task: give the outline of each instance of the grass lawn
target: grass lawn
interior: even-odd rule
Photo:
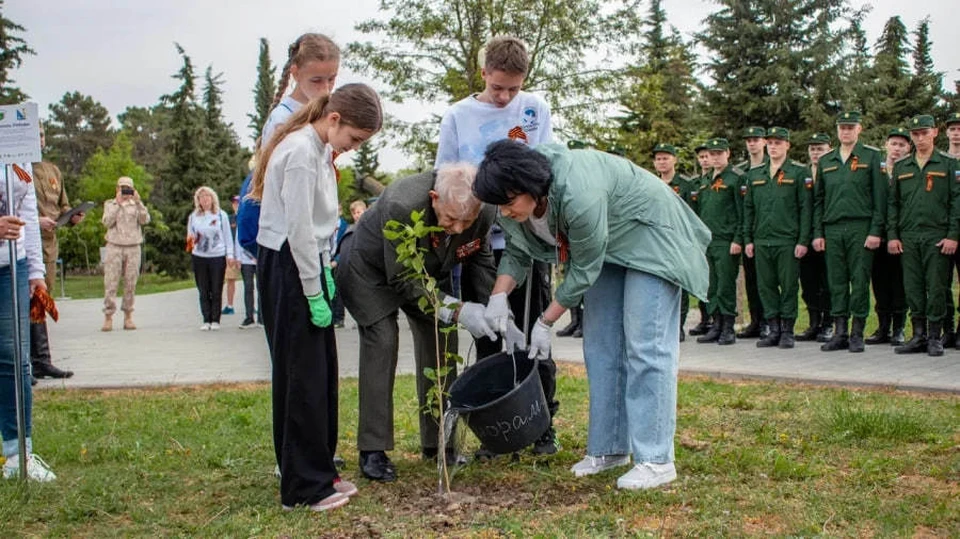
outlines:
[[[67,274],[64,284],[66,296],[75,299],[103,298],[104,292],[103,275],[93,275]],[[146,272],[138,280],[136,294],[141,295],[179,290],[190,288],[195,286],[193,278],[179,279]],[[59,276],[53,294],[56,299],[60,296],[60,283]],[[119,296],[123,295],[123,285],[122,280],[118,290]]]
[[[345,508],[324,514],[281,512],[270,432],[270,389],[265,385],[113,391],[43,390],[35,393],[34,433],[37,450],[60,476],[55,483],[23,487],[14,481],[0,481],[0,536],[117,537],[197,536],[218,537],[276,536],[373,537],[463,536],[478,537],[743,536],[771,534],[777,536],[956,537],[960,528],[960,398],[954,395],[929,395],[763,383],[728,383],[688,377],[680,382],[676,456],[679,478],[672,485],[650,492],[617,491],[614,480],[623,469],[577,480],[567,469],[584,455],[587,414],[586,382],[581,366],[562,365],[558,386],[561,408],[556,422],[564,450],[550,458],[528,455],[463,466],[453,478],[454,490],[467,496],[455,503],[438,499],[436,467],[419,459],[414,382],[410,376],[399,377],[396,390],[397,483],[378,484],[359,479],[355,445],[357,386],[355,378],[341,382],[340,454],[348,461],[343,476],[357,483],[361,492]]]

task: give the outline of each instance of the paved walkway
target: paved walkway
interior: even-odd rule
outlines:
[[[192,289],[138,297],[135,319],[139,330],[123,331],[119,320],[115,320],[116,330],[106,333],[100,331],[102,300],[62,300],[58,302],[62,321],[49,324],[51,346],[56,365],[77,372],[71,380],[42,380],[39,388],[60,387],[114,388],[174,384],[195,384],[269,381],[270,365],[263,333],[261,329],[239,330],[242,313],[223,317],[223,329],[217,332],[203,332],[198,329],[200,322],[196,291]],[[896,356],[888,345],[868,347],[863,355],[844,352],[822,353],[815,343],[801,343],[792,351],[757,349],[751,339],[733,346],[699,345],[689,339],[681,345],[680,367],[682,372],[729,378],[771,379],[858,386],[878,386],[903,389],[960,393],[960,351],[950,350],[940,359],[924,355]],[[346,328],[337,331],[341,377],[357,376],[357,333],[348,320]],[[575,362],[583,362],[582,341],[570,338],[554,338],[554,354],[557,359]],[[413,373],[412,344],[409,333],[401,329],[399,372]],[[460,342],[470,342],[465,333]]]

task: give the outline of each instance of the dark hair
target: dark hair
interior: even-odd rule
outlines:
[[[487,148],[483,160],[479,166],[473,188],[474,194],[483,202],[498,205],[507,204],[518,195],[527,194],[538,200],[547,195],[553,178],[550,163],[546,156],[535,151],[525,144],[507,139],[491,143]]]

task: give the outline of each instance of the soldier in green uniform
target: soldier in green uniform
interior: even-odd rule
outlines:
[[[811,173],[805,165],[787,158],[790,147],[790,131],[781,127],[771,127],[765,135],[769,156],[768,165],[751,169],[744,178],[747,190],[744,202],[744,240],[746,244],[746,257],[756,259],[758,287],[766,319],[770,328],[769,334],[757,341],[757,347],[794,348],[794,327],[798,311],[799,261],[806,255],[811,238],[813,181]]]
[[[960,112],[954,112],[948,116],[945,122],[945,128],[948,141],[948,148],[947,153],[956,160],[960,160]],[[951,287],[948,291],[948,309],[947,316],[944,322],[944,346],[955,346],[960,350],[960,339],[956,338],[957,333],[960,333],[960,319],[957,320],[957,325],[955,330],[953,325],[954,307],[952,293],[953,271],[951,268],[951,274],[950,281]],[[953,257],[953,264],[957,269],[958,274],[960,274],[960,253],[955,253]],[[957,312],[960,312],[960,297],[958,297],[957,308]]]
[[[809,248],[807,253],[800,261],[800,275],[801,295],[808,310],[809,326],[806,330],[796,336],[796,341],[810,341],[827,342],[833,337],[832,319],[830,315],[830,298],[827,280],[825,257],[824,253]],[[822,133],[814,133],[807,142],[807,151],[812,180],[816,185],[819,158],[831,150],[831,140],[829,135]]]
[[[675,146],[664,143],[658,143],[652,151],[655,170],[660,178],[682,199],[696,212],[696,206],[691,202],[690,193],[696,183],[691,179],[677,173],[676,169],[677,159]],[[689,293],[682,289],[681,294],[679,341],[685,341],[685,332],[684,328],[689,310]]]
[[[703,183],[708,182],[711,168],[709,152],[705,143],[698,145],[693,149],[697,159],[700,175],[691,179],[689,194],[689,202],[694,210],[699,216],[699,210],[698,199],[700,187]],[[712,323],[707,307],[707,302],[698,299],[698,308],[700,315],[700,322],[693,328],[688,331],[691,336],[698,336],[708,333]]]
[[[880,245],[884,229],[888,186],[880,168],[881,157],[879,149],[862,144],[858,139],[862,129],[859,111],[844,112],[837,120],[837,130],[840,146],[821,157],[819,164],[818,180],[814,189],[814,250],[825,251],[835,334],[831,340],[821,346],[822,351],[848,349],[852,352],[864,352],[863,332],[870,302],[870,281],[873,253]],[[851,313],[853,317],[852,329],[849,324]]]
[[[697,192],[699,216],[712,232],[712,239],[707,250],[710,275],[707,307],[714,320],[708,332],[697,339],[699,343],[717,342],[722,345],[733,344],[736,340],[734,329],[736,314],[736,281],[743,242],[742,237],[742,214],[741,175],[729,162],[730,153],[728,140],[723,138],[713,138],[706,143],[710,156],[711,172],[710,181],[702,184]]]
[[[758,289],[758,283],[755,259],[750,257],[741,257],[744,270],[744,280],[750,317],[750,323],[737,334],[737,338],[754,338],[766,336],[769,331],[763,312],[764,310]],[[743,175],[754,169],[763,167],[768,164],[768,158],[766,152],[766,130],[758,125],[743,130],[742,135],[748,154],[748,159],[737,164],[736,167]]]
[[[944,350],[940,335],[946,310],[952,260],[960,235],[960,176],[956,161],[946,153],[936,150],[934,142],[938,133],[933,116],[920,114],[909,121],[910,135],[916,151],[895,163],[888,210],[888,252],[902,257],[904,284],[913,324],[913,337],[905,344],[894,349],[896,353],[916,353],[925,350],[931,356],[943,356]]]
[[[872,268],[872,281],[875,300],[875,309],[878,315],[879,325],[877,331],[864,341],[868,344],[890,343],[896,347],[905,343],[904,330],[906,314],[906,301],[903,284],[903,275],[900,256],[890,254],[885,240],[876,252]],[[888,134],[884,147],[886,154],[881,162],[881,170],[888,179],[888,185],[892,188],[894,163],[910,152],[909,131],[901,126],[891,130]]]

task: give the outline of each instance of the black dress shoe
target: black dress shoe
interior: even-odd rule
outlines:
[[[393,464],[387,455],[382,451],[369,451],[371,452],[360,451],[359,464],[363,476],[374,481],[391,482],[396,480],[396,472]]]
[[[33,370],[33,376],[39,379],[46,378],[54,378],[59,379],[70,378],[74,375],[73,371],[62,370],[49,363],[41,363],[37,362],[32,364]]]

